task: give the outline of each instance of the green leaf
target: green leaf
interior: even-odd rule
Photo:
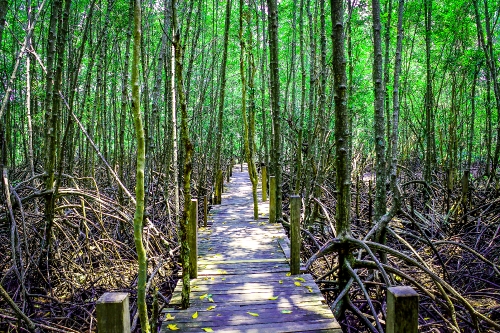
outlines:
[[[179,330],[179,327],[178,329],[177,324],[168,324],[168,328],[173,331],[178,330]]]
[[[248,312],[246,312],[250,315],[256,317],[260,316],[259,315],[258,313]]]
[[[198,318],[198,312],[196,311],[192,316],[193,320],[194,319]]]
[[[289,314],[293,312],[290,310],[282,310],[281,313],[285,314]]]
[[[279,284],[283,284],[283,280],[279,280],[279,282],[278,280]]]

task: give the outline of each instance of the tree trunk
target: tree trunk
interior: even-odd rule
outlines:
[[[217,122],[217,135],[215,151],[216,154],[215,159],[215,167],[214,171],[216,175],[218,175],[218,171],[221,167],[221,160],[223,125],[223,116],[225,96],[226,76],[226,69],[228,50],[228,45],[230,20],[232,0],[227,0],[226,5],[225,23],[224,32],[223,51],[221,63],[220,85],[219,92],[219,98]],[[220,190],[220,182],[223,180],[216,176],[215,189],[216,202],[220,204],[220,199],[221,195]]]
[[[139,70],[141,43],[141,0],[134,0],[133,56],[131,81],[132,97],[132,107],[137,143],[136,187],[135,185],[136,203],[136,207],[134,217],[134,240],[137,253],[138,263],[139,268],[137,286],[137,303],[142,332],[149,333],[150,331],[146,300],[147,266],[147,254],[143,242],[143,226],[145,203],[145,157],[146,153],[145,140],[145,136],[140,107],[140,93]]]
[[[344,25],[343,0],[331,0],[331,12],[333,28],[332,36],[334,84],[335,120],[336,155],[335,162],[337,175],[336,180],[337,194],[336,227],[337,236],[344,245],[339,252],[339,290],[343,290],[346,286],[350,278],[348,271],[348,265],[353,259],[346,240],[351,234],[350,216],[351,176],[351,166],[349,158],[349,115],[347,105],[347,88],[346,65],[344,46],[345,35],[344,34]],[[337,318],[342,316],[348,302],[348,292],[343,300],[339,302],[337,308],[333,310]]]
[[[374,219],[375,223],[386,213],[386,186],[385,133],[384,110],[384,89],[382,73],[382,58],[381,35],[380,4],[380,0],[372,0],[373,20],[374,50],[373,76],[374,92],[374,130],[376,158],[375,167],[376,176],[375,203]]]
[[[276,215],[274,219],[276,221],[281,220],[282,216],[282,183],[281,138],[280,115],[280,87],[279,68],[278,21],[278,15],[277,0],[267,0],[268,10],[269,49],[270,51],[270,81],[271,85],[270,90],[272,116],[273,132],[273,147],[271,155],[272,172],[276,178]],[[273,219],[270,215],[270,220]]]
[[[172,0],[172,8],[173,44],[175,52],[175,77],[177,92],[179,99],[179,103],[181,111],[181,140],[184,148],[183,165],[183,179],[184,201],[182,220],[180,221],[179,236],[181,244],[181,261],[183,269],[182,276],[183,285],[181,306],[186,309],[189,305],[190,281],[190,273],[189,269],[190,265],[189,259],[190,253],[187,236],[190,211],[189,206],[191,199],[190,186],[192,167],[192,162],[193,146],[189,138],[187,105],[183,85],[183,65],[184,51],[180,39],[180,32],[177,21],[177,0]]]

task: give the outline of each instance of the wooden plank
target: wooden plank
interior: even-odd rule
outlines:
[[[253,324],[244,324],[236,326],[218,327],[214,331],[219,333],[257,333],[268,332],[277,333],[300,332],[325,332],[340,333],[342,332],[338,324],[327,319],[325,320],[314,320],[303,322],[285,322],[278,325],[275,323]],[[203,332],[200,327],[196,327],[192,328],[186,327],[181,324],[179,327],[181,330],[177,332]],[[171,332],[166,327],[160,331],[164,333],[166,332]]]
[[[175,324],[179,332],[203,332],[202,328],[209,327],[215,332],[341,332],[340,328],[311,275],[307,274],[291,276],[289,263],[290,253],[289,241],[281,224],[270,224],[267,219],[269,209],[268,204],[259,203],[259,212],[264,212],[257,221],[253,221],[253,204],[251,196],[251,184],[246,173],[236,172],[226,186],[228,192],[223,195],[224,203],[213,208],[208,215],[207,228],[199,228],[198,264],[199,277],[191,281],[190,307],[186,309],[179,309],[182,284],[179,280],[169,305],[162,312],[164,318],[168,315],[176,319],[163,322],[162,332],[170,332],[167,324]],[[253,317],[249,312],[259,315]]]

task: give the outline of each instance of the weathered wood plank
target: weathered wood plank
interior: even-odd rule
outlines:
[[[180,280],[175,289],[169,305],[162,312],[164,318],[176,317],[163,323],[162,332],[170,332],[168,325],[176,325],[178,332],[203,332],[203,328],[212,328],[214,332],[342,332],[311,275],[307,274],[290,276],[290,248],[287,236],[281,224],[270,224],[267,219],[269,208],[268,203],[258,204],[261,215],[257,221],[253,220],[253,204],[251,194],[251,186],[247,173],[235,172],[223,195],[223,204],[212,207],[207,220],[207,227],[199,229],[198,242],[198,278],[191,281],[190,307],[184,311],[178,308],[182,286]]]

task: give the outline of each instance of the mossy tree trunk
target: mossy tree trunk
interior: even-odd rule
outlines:
[[[277,0],[267,0],[268,10],[269,47],[270,55],[270,90],[272,117],[273,134],[271,160],[272,173],[276,178],[276,212],[275,221],[282,220],[282,169],[282,163],[281,158],[282,154],[281,135],[280,112],[280,89],[279,66],[278,20],[278,15]]]
[[[180,222],[179,237],[181,244],[181,261],[183,269],[182,276],[182,280],[183,284],[181,306],[186,309],[189,305],[190,281],[190,273],[189,268],[190,262],[189,258],[190,250],[188,243],[188,227],[190,212],[189,204],[191,200],[190,186],[192,167],[193,146],[189,138],[187,104],[183,84],[183,66],[184,50],[180,40],[180,31],[177,20],[177,0],[172,0],[172,15],[173,37],[172,41],[175,53],[175,76],[177,94],[179,98],[179,104],[181,111],[181,139],[184,151],[183,160],[183,176],[184,204],[182,218]]]
[[[245,12],[244,1],[240,0],[239,19],[240,58],[240,73],[242,85],[242,101],[241,109],[244,127],[244,150],[245,156],[248,166],[248,171],[252,186],[252,192],[254,207],[254,219],[258,220],[258,203],[257,192],[258,176],[253,156],[254,156],[254,147],[255,119],[254,84],[255,67],[251,50],[246,51],[247,45],[243,37],[244,20],[248,20],[247,24],[249,24],[250,16],[248,12]],[[245,71],[245,55],[249,58],[249,82],[247,83]],[[250,97],[249,114],[247,117],[247,108],[246,104],[247,94],[247,84],[250,91]],[[251,47],[251,33],[249,30],[248,34],[249,41],[248,46]]]
[[[223,116],[225,96],[226,76],[226,69],[228,50],[229,31],[232,0],[227,0],[226,7],[225,21],[224,34],[223,51],[221,63],[220,85],[218,110],[217,121],[217,134],[215,152],[216,152],[215,163],[215,176],[216,174],[215,193],[217,203],[220,203],[220,184],[222,180],[219,176],[218,172],[221,167],[222,136],[223,128]]]
[[[335,106],[335,127],[336,155],[335,159],[337,172],[336,183],[337,190],[336,227],[337,236],[342,243],[339,253],[339,290],[343,290],[347,285],[350,278],[348,270],[348,266],[352,263],[353,257],[350,251],[346,240],[351,234],[350,216],[351,174],[351,169],[349,155],[349,142],[350,136],[349,115],[347,105],[347,87],[346,64],[344,53],[344,13],[342,0],[331,0],[331,12],[333,27],[332,37],[333,53],[334,86],[335,96],[334,100]],[[337,303],[334,313],[337,317],[342,316],[348,302],[349,293],[346,293],[343,300]]]
[[[139,70],[141,43],[141,4],[140,0],[134,0],[134,19],[133,42],[133,56],[131,80],[132,98],[132,110],[137,143],[136,187],[135,185],[136,207],[134,217],[134,240],[137,253],[139,270],[138,274],[137,289],[137,303],[142,332],[149,333],[150,329],[147,311],[146,296],[147,268],[147,254],[143,242],[143,226],[145,203],[145,155],[146,151],[145,142],[145,136],[140,107],[140,93]]]

